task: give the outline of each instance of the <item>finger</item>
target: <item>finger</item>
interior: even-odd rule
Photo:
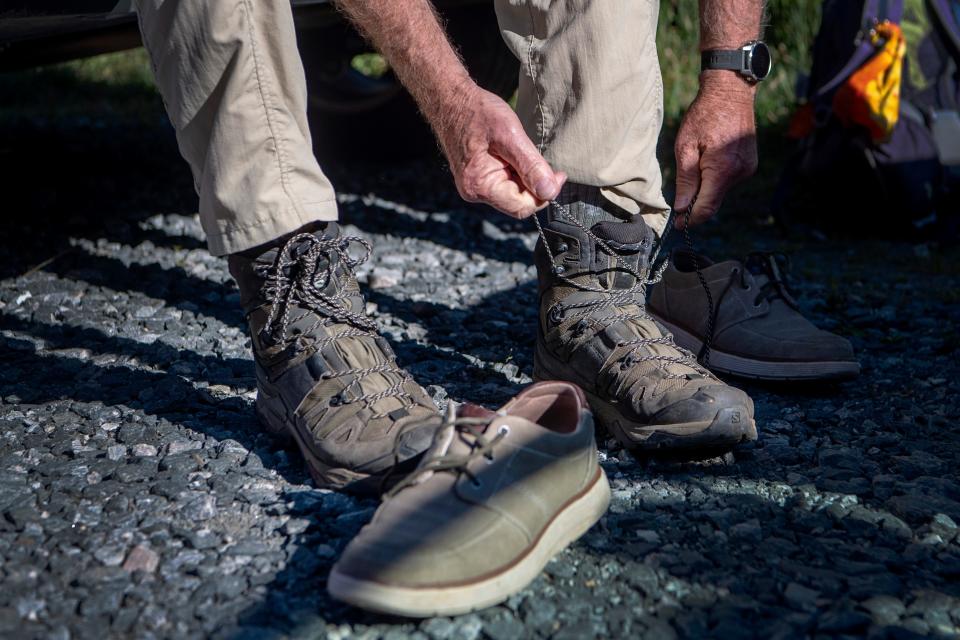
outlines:
[[[690,225],[694,226],[704,223],[717,213],[728,190],[731,185],[729,174],[707,167],[702,171],[702,181],[690,219]]]
[[[697,195],[700,188],[701,177],[700,164],[700,151],[695,145],[677,145],[676,152],[677,170],[676,191],[674,209],[679,212],[685,211]]]
[[[518,128],[509,131],[495,140],[492,146],[491,150],[510,165],[519,177],[525,189],[542,201],[547,201],[554,198],[558,195],[565,180],[565,175],[554,171],[546,161],[523,131]]]
[[[496,183],[491,194],[489,204],[508,216],[518,219],[524,219],[532,215],[540,209],[546,206],[548,202],[537,198],[516,181],[511,179],[507,179]]]
[[[472,202],[480,202],[490,205],[508,216],[520,219],[527,217],[547,204],[547,201],[541,200],[527,190],[511,167],[502,159],[489,155],[483,161],[472,166],[464,173],[462,184],[457,184],[463,198]]]

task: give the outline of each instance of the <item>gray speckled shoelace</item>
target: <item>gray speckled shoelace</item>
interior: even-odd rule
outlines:
[[[581,310],[574,317],[583,322],[595,312],[608,308],[618,308],[637,304],[640,313],[622,314],[613,313],[595,319],[602,323],[629,320],[656,322],[645,310],[645,305],[636,303],[638,298],[644,299],[647,287],[660,281],[669,261],[665,259],[653,272],[653,277],[648,278],[649,269],[640,274],[630,266],[605,242],[572,215],[564,205],[554,200],[552,204],[559,215],[581,230],[607,253],[613,257],[618,267],[635,277],[636,282],[632,287],[611,291],[601,287],[578,283],[564,275],[564,268],[560,265],[554,265],[553,272],[559,279],[580,290],[603,294],[604,298],[573,305],[556,304],[564,317],[567,311],[575,309]],[[686,374],[670,373],[664,366],[671,363],[686,366],[701,373],[706,373],[693,354],[675,345],[670,334],[666,333],[658,338],[639,338],[620,344],[631,349],[619,359],[622,369],[643,362],[654,362],[667,378],[685,378]],[[670,345],[682,355],[678,356],[663,355],[652,351],[641,356],[636,353],[657,344]],[[660,251],[664,245],[673,217],[672,210],[666,222],[665,231],[654,247],[650,260],[651,265],[655,264]],[[532,217],[550,261],[554,264],[555,258],[538,217]],[[687,228],[692,204],[685,214]]]
[[[335,271],[338,265],[344,270],[344,276],[351,276],[355,268],[369,259],[373,247],[365,240],[355,236],[329,238],[302,232],[290,238],[279,251],[274,263],[261,275],[265,277],[264,298],[270,302],[270,311],[260,339],[269,344],[298,344],[304,334],[309,335],[321,326],[335,322],[347,325],[345,329],[317,340],[313,345],[319,350],[339,340],[354,337],[367,337],[374,340],[379,338],[377,323],[364,314],[352,311],[347,293],[341,286],[335,294],[329,295],[323,292],[336,276]],[[324,373],[327,378],[354,377],[338,396],[331,399],[333,405],[363,402],[370,406],[387,397],[403,398],[406,408],[414,405],[413,399],[403,388],[410,375],[390,359],[374,366]],[[351,398],[347,393],[358,387],[363,378],[376,373],[396,375],[399,381],[376,393],[362,393]],[[312,313],[316,318],[308,330],[290,334],[289,327]],[[364,246],[365,254],[356,260],[347,251],[352,242]],[[299,315],[291,318],[291,313],[297,306],[305,310]]]
[[[435,443],[444,438],[452,438],[456,433],[471,442],[470,452],[463,455],[443,454],[424,459],[416,469],[400,481],[384,494],[384,498],[390,498],[406,488],[416,484],[429,473],[448,471],[465,474],[475,486],[480,486],[480,480],[467,468],[471,461],[481,456],[485,457],[489,463],[494,461],[494,447],[509,434],[509,427],[501,426],[496,435],[489,439],[478,427],[485,427],[503,415],[495,414],[485,417],[457,417],[455,403],[450,402],[441,420],[434,420],[427,424],[436,423],[437,427],[434,437]]]

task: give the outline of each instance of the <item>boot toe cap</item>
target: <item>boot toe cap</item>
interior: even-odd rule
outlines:
[[[685,398],[677,400],[664,407],[653,416],[653,423],[662,423],[679,424],[713,420],[724,409],[742,408],[747,414],[746,419],[753,420],[754,410],[753,400],[744,391],[725,384],[714,384],[701,387],[693,394]]]

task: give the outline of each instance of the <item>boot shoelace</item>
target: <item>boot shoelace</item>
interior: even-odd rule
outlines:
[[[579,319],[578,327],[586,328],[587,318],[596,312],[609,308],[615,309],[629,305],[636,305],[640,313],[612,313],[595,319],[604,327],[613,322],[634,320],[638,322],[647,321],[655,325],[654,319],[646,312],[644,304],[637,301],[645,297],[647,287],[660,281],[669,261],[665,261],[653,271],[653,277],[648,279],[649,269],[638,272],[625,262],[608,244],[575,218],[564,205],[554,200],[553,205],[558,214],[582,231],[605,252],[613,257],[618,268],[624,270],[635,278],[635,284],[631,287],[612,291],[601,287],[579,283],[564,275],[564,267],[554,264],[553,273],[562,281],[580,290],[603,294],[603,298],[572,305],[555,304],[554,309],[559,309],[555,316],[551,308],[551,318],[555,321],[564,318],[569,310],[582,309],[574,318]],[[617,347],[630,347],[629,351],[617,359],[622,370],[643,362],[653,362],[667,378],[679,379],[687,378],[689,374],[671,373],[665,367],[669,364],[679,364],[707,376],[707,372],[692,353],[674,344],[671,333],[665,332],[661,337],[655,338],[642,337],[619,343]],[[538,217],[534,214],[532,218],[536,226],[544,248],[552,264],[556,261]],[[650,264],[654,265],[665,240],[673,217],[673,211],[668,217],[664,233],[657,243],[650,257]],[[678,356],[658,354],[650,348],[657,344],[670,346],[682,355]],[[691,206],[686,212],[686,227],[688,227]],[[644,349],[649,351],[645,354],[637,354]]]
[[[428,473],[449,471],[465,474],[475,487],[482,487],[482,482],[469,468],[470,462],[482,456],[489,464],[495,460],[494,449],[497,444],[509,435],[510,430],[508,425],[501,425],[494,437],[488,438],[478,427],[485,427],[503,416],[499,414],[483,417],[457,417],[455,403],[450,402],[444,415],[438,423],[435,418],[409,427],[416,428],[435,425],[434,442],[458,436],[470,440],[471,448],[467,454],[443,454],[424,459],[416,469],[383,494],[385,498],[393,497],[404,489],[419,483]],[[390,474],[384,477],[384,485]]]
[[[281,343],[302,348],[302,334],[311,334],[320,327],[338,323],[348,326],[324,338],[318,338],[314,344],[318,351],[339,340],[354,337],[379,340],[378,324],[366,315],[350,310],[351,303],[344,287],[336,287],[336,293],[329,295],[323,292],[336,278],[335,270],[340,264],[346,276],[352,275],[354,268],[368,260],[373,249],[366,240],[355,236],[325,237],[319,238],[309,233],[301,233],[290,238],[281,248],[273,265],[260,275],[265,277],[263,296],[271,305],[267,321],[260,337],[267,344]],[[337,406],[361,401],[371,407],[380,400],[389,397],[401,399],[407,409],[416,403],[404,387],[410,376],[390,358],[376,366],[324,372],[324,378],[354,377],[341,392],[331,398],[330,405]],[[366,377],[378,373],[396,375],[398,382],[377,393],[360,393],[351,398],[348,394],[355,388],[362,390],[359,382]],[[289,327],[312,313],[317,318],[307,331],[294,330],[291,334]],[[353,241],[365,248],[364,255],[356,260],[347,251]],[[307,310],[295,317],[290,317],[296,306]]]

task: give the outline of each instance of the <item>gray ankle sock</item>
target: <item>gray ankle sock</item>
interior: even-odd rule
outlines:
[[[555,201],[565,210],[588,229],[602,221],[619,222],[629,221],[632,217],[630,213],[603,197],[598,187],[567,182],[562,188]],[[548,209],[548,220],[563,219],[555,211],[556,205],[551,203]]]

